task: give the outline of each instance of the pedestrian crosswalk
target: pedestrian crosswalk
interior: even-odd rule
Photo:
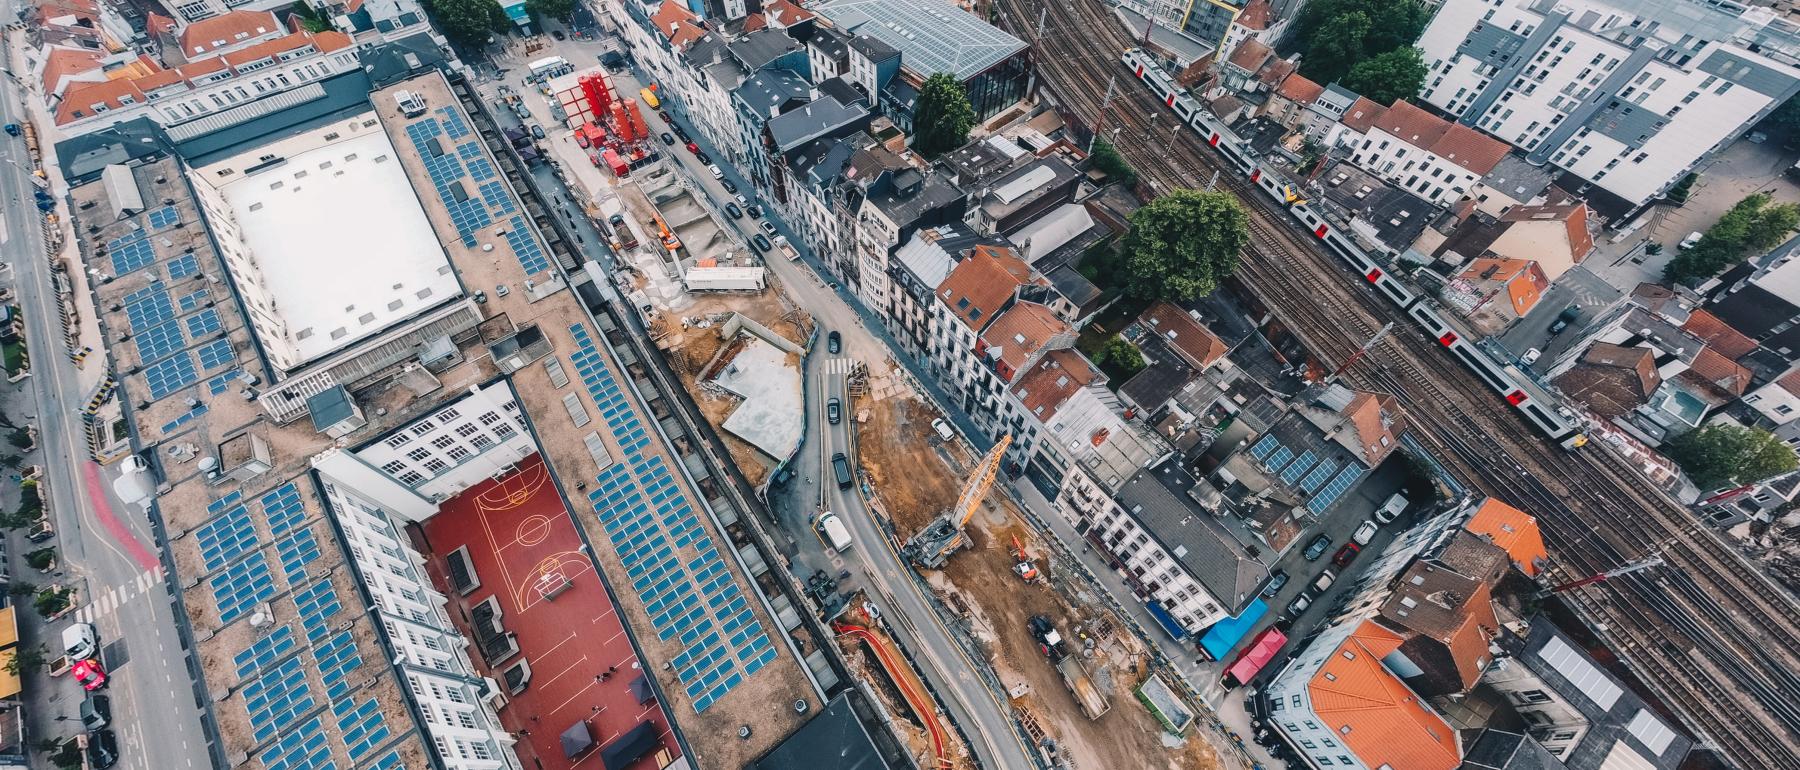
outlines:
[[[130,582],[123,585],[114,586],[98,594],[89,602],[76,610],[73,617],[76,622],[91,623],[111,614],[121,606],[149,592],[162,582],[163,570],[160,566],[143,572]]]
[[[836,357],[825,360],[825,373],[829,375],[847,375],[852,373],[857,365],[857,360],[853,358],[843,357]]]

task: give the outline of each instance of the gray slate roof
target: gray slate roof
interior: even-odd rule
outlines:
[[[1025,43],[951,4],[937,0],[827,0],[813,9],[836,26],[857,35],[869,35],[901,51],[903,67],[924,75],[948,71],[964,82],[1028,47]]]
[[[1245,547],[1217,524],[1212,513],[1192,500],[1178,495],[1157,478],[1158,468],[1151,468],[1135,473],[1117,492],[1118,501],[1189,573],[1233,614],[1240,612],[1256,595],[1268,577],[1268,569],[1264,564],[1246,553]],[[1171,458],[1159,468],[1178,461]]]

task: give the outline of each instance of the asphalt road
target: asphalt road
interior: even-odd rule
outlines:
[[[114,491],[118,468],[101,468],[89,460],[85,428],[76,410],[88,398],[62,344],[57,303],[32,200],[29,154],[23,140],[0,135],[0,248],[0,254],[13,268],[34,374],[24,385],[35,395],[40,464],[44,466],[52,504],[57,547],[67,583],[81,587],[80,602],[94,604],[71,613],[95,622],[102,642],[102,660],[112,674],[109,690],[122,757],[117,767],[168,770],[211,766],[185,655],[143,507],[122,502]],[[73,733],[81,695],[78,685],[66,677],[49,681],[48,692],[26,693],[37,713],[30,717],[31,739]],[[36,98],[22,92],[17,81],[8,76],[1,85],[0,123],[24,122],[23,99]],[[45,628],[40,638],[54,655],[66,618]],[[0,19],[14,19],[11,0],[0,0]]]

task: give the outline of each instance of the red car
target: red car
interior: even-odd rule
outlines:
[[[1360,551],[1360,547],[1354,543],[1347,543],[1341,549],[1337,551],[1333,558],[1333,564],[1340,566],[1345,566],[1354,560]]]
[[[685,146],[687,150],[691,153],[698,153],[699,149],[696,143],[691,142],[687,142]]]
[[[108,678],[100,663],[97,659],[85,659],[76,661],[72,666],[71,670],[76,679],[86,691],[94,691],[106,686]]]

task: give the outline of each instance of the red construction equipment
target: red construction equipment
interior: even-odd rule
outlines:
[[[1027,583],[1035,582],[1040,576],[1035,562],[1027,556],[1017,535],[1012,535],[1012,547],[1015,560],[1014,571]]]
[[[647,139],[651,135],[643,117],[638,102],[630,99],[623,99],[630,118],[633,135],[639,139]]]
[[[621,159],[620,155],[613,148],[606,148],[602,154],[602,158],[605,164],[617,178],[624,178],[628,176],[629,172],[629,168],[625,161]]]
[[[587,100],[589,108],[597,120],[603,120],[609,115],[613,102],[610,87],[604,75],[599,73],[584,75],[578,82]]]
[[[616,137],[623,142],[634,142],[636,138],[633,131],[626,105],[622,102],[615,102],[612,107],[609,126]]]

